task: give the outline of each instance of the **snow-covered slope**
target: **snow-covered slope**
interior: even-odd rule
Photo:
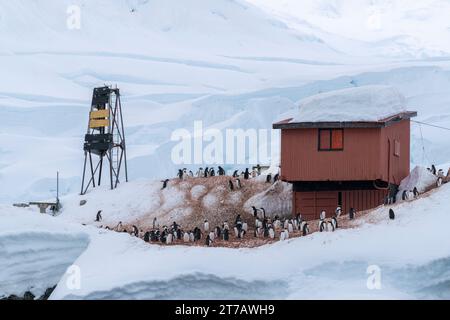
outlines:
[[[342,230],[332,233],[320,233],[254,249],[238,249],[187,247],[162,247],[148,244],[127,234],[105,231],[34,213],[30,210],[1,207],[0,243],[9,243],[0,248],[3,257],[0,261],[5,267],[1,271],[12,280],[6,287],[2,287],[1,295],[18,294],[34,288],[38,291],[46,287],[52,287],[59,278],[58,286],[50,298],[57,299],[150,299],[154,298],[167,299],[194,298],[198,299],[279,298],[303,299],[320,298],[385,298],[448,298],[450,238],[446,236],[447,226],[450,221],[446,206],[450,200],[450,185],[445,185],[428,196],[412,202],[404,202],[395,206],[396,220],[388,220],[388,208],[383,207],[358,222],[358,228]],[[369,266],[377,266],[381,272],[381,290],[369,290],[366,284],[369,275],[365,272]],[[80,287],[76,288],[67,285],[73,273],[62,274],[71,261],[81,270]],[[34,267],[46,273],[46,277],[30,277],[30,272]],[[49,258],[33,260],[37,253],[29,248],[49,248],[39,256]],[[72,253],[62,256],[59,251],[65,249]],[[50,240],[60,240],[56,244]]]

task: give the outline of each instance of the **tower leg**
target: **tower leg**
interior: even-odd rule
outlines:
[[[92,155],[90,151],[89,154],[90,163],[91,171],[91,177],[94,189],[96,185],[95,184],[95,175],[93,165],[92,159]]]
[[[103,161],[104,155],[102,154],[100,158],[100,162],[99,167],[100,165],[99,171],[98,186],[102,185],[101,184],[102,172],[103,165]]]
[[[85,176],[86,172],[87,158],[87,154],[85,151],[85,157],[83,169],[83,175],[82,180],[81,193],[79,194],[84,195],[84,190]]]

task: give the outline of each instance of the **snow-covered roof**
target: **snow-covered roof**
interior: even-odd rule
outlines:
[[[302,123],[313,123],[362,122],[382,122],[396,115],[410,116],[415,116],[415,112],[408,112],[406,108],[406,99],[399,91],[394,88],[389,86],[371,85],[340,90],[323,93],[306,98],[300,102],[299,108],[285,117],[286,120],[277,123],[281,126],[289,124]]]

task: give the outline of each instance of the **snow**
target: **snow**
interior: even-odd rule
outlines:
[[[370,122],[383,120],[393,115],[406,111],[406,99],[399,91],[392,87],[388,86],[372,85],[339,90],[323,93],[306,98],[300,102],[299,111],[290,122],[292,123],[301,122],[323,122],[368,121]]]
[[[405,190],[408,191],[412,191],[416,187],[419,192],[422,193],[427,191],[432,187],[436,186],[437,177],[428,170],[428,169],[424,167],[416,166],[412,171],[409,176],[402,180],[399,187],[400,193]]]
[[[383,207],[372,213],[369,220],[360,220],[358,228],[342,230],[332,233],[319,233],[253,249],[233,249],[177,246],[173,247],[162,247],[148,244],[127,234],[105,231],[33,213],[29,210],[1,207],[0,218],[5,222],[0,227],[0,243],[8,241],[7,259],[1,259],[2,264],[14,262],[16,273],[13,279],[17,286],[2,287],[2,294],[20,293],[33,287],[40,288],[53,286],[60,276],[59,284],[50,298],[55,299],[167,299],[194,298],[199,299],[230,298],[262,298],[295,299],[328,298],[340,299],[355,298],[375,299],[380,298],[390,299],[448,297],[446,292],[438,289],[447,280],[448,274],[440,272],[447,268],[450,255],[450,238],[445,236],[450,217],[447,212],[447,204],[450,200],[450,185],[445,185],[428,196],[415,201],[398,204],[393,207],[397,218],[393,221],[388,219],[388,208]],[[38,259],[30,268],[50,271],[57,261],[61,266],[43,280],[29,277],[27,264],[36,253],[28,247],[38,247],[50,249],[57,253],[64,249],[72,248],[69,255],[49,254],[54,259]],[[366,270],[369,265],[378,265],[382,272],[382,290],[368,290],[366,286],[367,275]],[[81,270],[81,288],[75,289],[67,286],[71,273],[61,275],[61,271],[70,264],[69,260]],[[2,272],[8,272],[7,276],[14,276],[10,270],[2,268]],[[428,270],[426,278],[423,273],[423,267]],[[417,230],[422,230],[421,237],[417,237]],[[57,239],[61,241],[50,244]]]

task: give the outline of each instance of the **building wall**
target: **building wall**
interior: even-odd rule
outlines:
[[[399,185],[402,180],[409,175],[410,171],[410,120],[404,120],[395,125],[381,129],[381,141],[382,141],[380,153],[380,162],[382,170],[382,180],[388,182]],[[395,155],[395,146],[397,140],[400,143],[399,156]]]
[[[386,128],[344,128],[344,151],[318,151],[318,129],[283,129],[281,135],[281,177],[286,181],[368,181],[381,180],[397,184],[410,173],[410,124],[409,120],[404,120]],[[400,157],[394,156],[395,140],[400,142]]]
[[[301,213],[303,218],[307,220],[314,220],[319,219],[321,210],[325,210],[328,218],[332,217],[336,208],[340,205],[342,208],[343,214],[347,214],[350,210],[350,208],[354,208],[358,212],[374,208],[383,204],[386,196],[387,196],[387,191],[383,190],[347,190],[342,191],[294,192],[293,202],[294,214]],[[340,199],[342,203],[338,203]]]
[[[380,147],[381,129],[364,129],[357,128],[353,129],[344,129],[344,151],[318,151],[318,129],[286,129],[282,130],[281,139],[281,177],[287,181],[342,181],[365,180],[375,180],[381,178],[380,167]]]

